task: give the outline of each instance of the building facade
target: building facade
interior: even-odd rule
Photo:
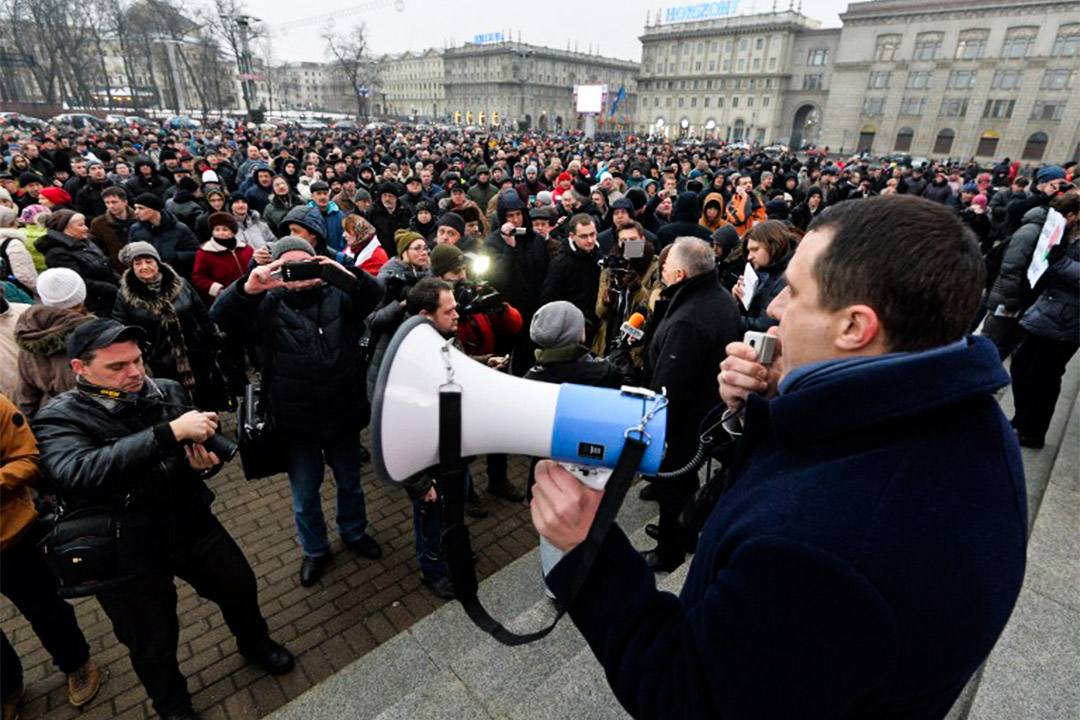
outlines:
[[[437,120],[446,118],[446,91],[443,53],[442,49],[429,49],[419,52],[407,51],[397,55],[385,55],[377,58],[377,73],[378,81],[375,105],[375,113],[414,119]]]
[[[446,111],[452,121],[469,124],[548,130],[581,128],[584,122],[576,112],[574,89],[577,85],[608,85],[607,99],[597,120],[599,130],[614,123],[626,127],[634,116],[638,63],[567,50],[559,50],[516,42],[505,41],[485,44],[469,44],[444,51]],[[609,112],[621,88],[625,89],[626,99],[619,102],[614,115]]]
[[[1008,156],[1034,162],[1075,157],[1080,151],[1080,101],[1076,92],[1080,40],[1080,3],[1051,0],[962,0],[945,4],[931,0],[877,0],[851,4],[841,17],[843,24],[831,78],[820,143],[842,151],[907,152],[917,156],[991,159]]]

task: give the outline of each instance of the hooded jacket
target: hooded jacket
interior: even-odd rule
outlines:
[[[1022,225],[1008,241],[998,275],[987,297],[987,308],[992,315],[1001,304],[1011,313],[1019,313],[1031,306],[1037,296],[1027,279],[1027,270],[1030,264],[1044,224],[1048,215],[1049,206],[1043,205],[1031,209],[1024,215]]]
[[[525,204],[514,193],[504,192],[498,198],[496,208],[496,225],[484,244],[492,260],[490,282],[513,307],[517,308],[526,322],[538,308],[550,261],[545,241],[534,233],[530,223],[526,220],[524,226],[525,234],[515,236],[515,244],[512,248],[501,236],[500,228],[506,221],[506,213],[511,210],[526,212]]]
[[[711,236],[711,231],[701,225],[700,221],[702,217],[697,194],[691,191],[683,191],[677,196],[673,204],[670,221],[664,225],[656,232],[657,240],[657,252],[674,242],[677,237],[697,237],[709,243]]]
[[[244,195],[251,208],[260,213],[264,212],[272,193],[271,185],[269,181],[264,185],[260,184],[260,175],[266,176],[269,180],[272,176],[272,172],[267,164],[263,162],[254,164],[249,185],[245,188]]]
[[[339,251],[344,248],[343,227],[343,222],[345,215],[337,206],[333,201],[329,202],[325,211],[319,209],[314,200],[307,202],[308,207],[313,208],[320,213],[323,219],[326,230],[326,242],[329,248],[335,252]]]
[[[46,234],[35,242],[35,248],[44,255],[47,268],[62,267],[71,269],[78,273],[84,281],[87,292],[84,304],[87,310],[101,317],[109,317],[116,296],[118,283],[117,277],[104,253],[88,239],[80,242],[63,233],[49,228]]]
[[[408,212],[399,199],[392,212],[386,209],[381,199],[376,199],[368,213],[366,218],[375,228],[378,239],[389,258],[395,257],[397,253],[394,237],[395,231],[408,228],[410,218]]]
[[[702,205],[702,209],[701,216],[699,221],[700,225],[708,230],[710,234],[715,232],[719,227],[725,223],[724,216],[724,211],[725,201],[723,195],[718,192],[712,192],[707,195]],[[710,221],[707,216],[707,211],[711,206],[717,210],[717,215],[715,219]]]
[[[28,418],[32,418],[50,399],[74,387],[74,378],[68,358],[66,345],[69,334],[79,326],[94,319],[93,315],[66,309],[33,305],[21,315],[15,325],[15,341],[20,350],[18,361],[19,389],[16,400],[20,411]]]
[[[181,222],[168,210],[160,212],[160,222],[155,226],[148,222],[138,221],[131,226],[128,235],[129,243],[141,241],[150,243],[158,251],[162,263],[170,265],[183,277],[190,277],[199,243],[193,231]]]
[[[767,315],[767,309],[772,302],[783,290],[787,286],[784,274],[793,254],[789,252],[784,256],[761,268],[756,270],[759,280],[749,307],[745,309],[742,319],[742,327],[745,332],[750,330],[763,332],[774,325],[779,324],[777,320]]]
[[[287,229],[281,228],[280,224],[285,215],[292,209],[306,204],[295,191],[291,190],[287,195],[272,195],[262,216],[276,237],[281,238],[288,234]]]
[[[166,190],[170,187],[171,183],[160,175],[148,157],[142,155],[133,162],[132,178],[126,181],[123,186],[129,197],[133,199],[144,193],[150,193],[163,198]],[[144,166],[151,168],[152,172],[148,178],[144,178],[140,169]]]

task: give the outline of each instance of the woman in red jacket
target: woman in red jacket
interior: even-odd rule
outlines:
[[[237,237],[239,226],[235,217],[226,212],[217,212],[210,215],[207,221],[212,237],[200,247],[196,255],[192,279],[193,286],[204,296],[209,306],[227,286],[245,275],[253,255],[253,249]]]

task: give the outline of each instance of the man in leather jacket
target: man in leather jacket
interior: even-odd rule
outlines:
[[[273,674],[287,674],[294,666],[292,654],[269,638],[267,624],[259,608],[255,574],[239,547],[209,509],[213,494],[203,481],[223,466],[221,460],[203,445],[217,428],[217,414],[190,409],[190,400],[182,386],[171,380],[147,378],[139,345],[143,332],[110,319],[99,319],[81,326],[69,336],[68,351],[77,387],[57,397],[37,414],[34,425],[44,471],[56,484],[66,514],[100,511],[120,518],[122,531],[117,546],[117,573],[96,594],[119,639],[129,650],[132,664],[156,710],[163,718],[195,718],[191,699],[177,660],[179,625],[174,577],[188,581],[199,595],[218,604],[243,656]]]

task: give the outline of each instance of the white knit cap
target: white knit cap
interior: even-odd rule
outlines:
[[[210,169],[206,169],[202,174],[201,180],[203,184],[210,183],[219,183],[220,179],[217,173]]]
[[[44,306],[65,309],[72,308],[83,303],[86,297],[86,288],[85,283],[79,274],[73,270],[66,268],[52,268],[44,271],[38,276],[36,290]]]

